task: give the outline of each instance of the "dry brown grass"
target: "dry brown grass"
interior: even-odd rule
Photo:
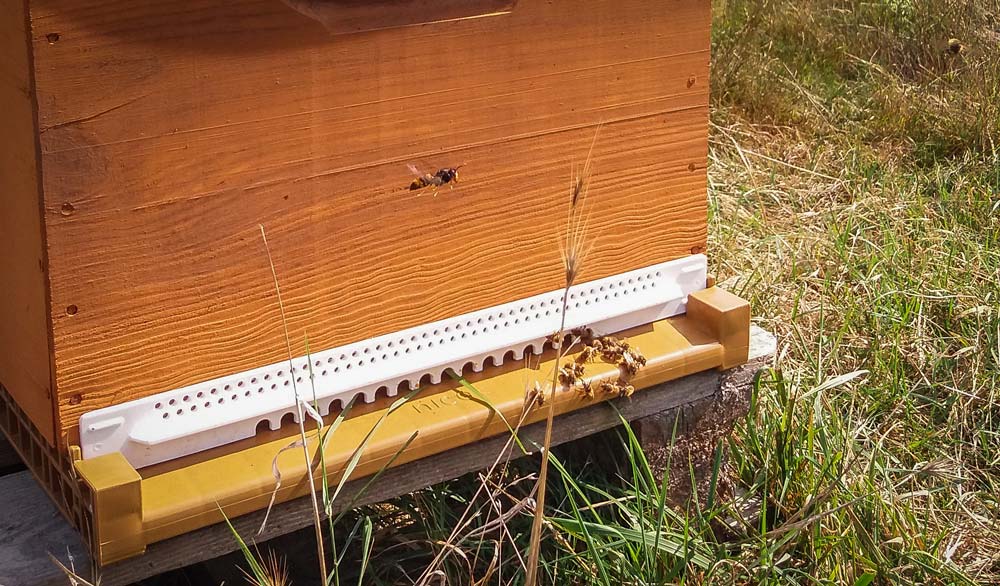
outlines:
[[[1000,483],[1000,374],[996,366],[1000,351],[1000,213],[1000,33],[1000,5],[995,2],[754,2],[720,2],[715,88],[710,176],[713,256],[721,281],[751,298],[760,322],[783,339],[783,385],[796,384],[799,395],[765,395],[755,416],[755,434],[781,423],[783,416],[806,417],[828,411],[825,430],[860,460],[840,499],[868,495],[849,510],[830,518],[802,546],[788,550],[807,567],[862,566],[888,582],[1000,581],[1000,517],[996,496]],[[750,437],[736,438],[745,451],[748,482],[751,468],[767,467],[785,483],[785,493],[767,496],[789,512],[805,504],[819,478],[812,466],[777,470],[774,459],[754,452]],[[865,383],[818,392],[808,390],[833,375],[866,369]],[[834,537],[839,530],[871,526],[875,542]],[[819,422],[798,421],[807,443]],[[948,48],[954,38],[964,46],[957,54]],[[807,445],[801,456],[817,457]]]

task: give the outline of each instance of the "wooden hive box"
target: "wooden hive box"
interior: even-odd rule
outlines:
[[[0,0],[0,237],[4,246],[0,262],[0,383],[37,434],[57,453],[79,458],[81,416],[277,363],[287,358],[284,329],[260,226],[265,225],[295,357],[320,352],[562,289],[559,237],[565,224],[569,186],[591,154],[588,229],[593,241],[577,282],[587,283],[701,254],[705,251],[710,2],[706,0],[610,0],[328,1],[293,8],[276,0],[182,0],[175,2],[72,0]],[[411,163],[428,172],[460,167],[460,181],[434,189],[411,190]],[[325,20],[326,27],[302,15],[302,10]]]

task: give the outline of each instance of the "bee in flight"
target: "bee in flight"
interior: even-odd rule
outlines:
[[[412,164],[408,166],[410,171],[416,176],[410,184],[409,190],[413,191],[423,189],[429,187],[434,187],[436,192],[436,188],[448,184],[454,184],[458,182],[458,169],[462,166],[451,168],[442,168],[433,174],[423,173]]]

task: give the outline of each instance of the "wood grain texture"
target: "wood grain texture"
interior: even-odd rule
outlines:
[[[301,13],[322,23],[328,31],[334,34],[365,31],[430,23],[440,21],[498,15],[509,11],[515,4],[514,0],[310,0],[281,0],[286,4]]]
[[[285,298],[295,351],[323,349],[560,287],[558,243],[573,165],[583,164],[597,125],[604,122],[595,153],[590,231],[595,243],[581,279],[594,279],[686,255],[705,245],[709,16],[708,1],[524,0],[508,15],[332,37],[276,0],[191,0],[178,4],[123,0],[112,5],[96,0],[34,0],[32,5],[60,430],[72,436],[80,413],[278,360],[285,352],[278,312],[257,225],[265,224]],[[435,196],[407,191],[410,161],[428,170],[463,164],[460,184]]]
[[[68,582],[66,575],[47,557],[51,553],[66,565],[70,564],[68,554],[73,557],[75,569],[86,576],[90,568],[87,549],[82,542],[79,535],[67,522],[52,503],[49,497],[28,470],[15,473],[0,477],[0,537],[0,584],[7,586],[65,586]]]
[[[0,303],[0,381],[11,393],[49,442],[54,442],[54,408],[50,382],[51,368],[44,268],[45,264],[38,166],[38,148],[36,132],[30,37],[28,31],[25,0],[0,0],[0,142],[0,293],[3,299]]]

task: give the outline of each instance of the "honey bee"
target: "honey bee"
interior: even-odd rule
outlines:
[[[584,369],[583,365],[573,362],[569,362],[559,370],[559,379],[561,383],[567,386],[572,386],[576,384],[584,374]]]
[[[562,367],[559,371],[559,376],[558,376],[560,383],[569,386],[575,384],[576,381],[574,373],[572,369],[566,367]]]
[[[461,166],[450,168],[442,168],[433,174],[421,172],[418,168],[411,164],[407,166],[411,172],[416,176],[409,185],[409,190],[413,191],[431,187],[437,188],[447,184],[457,184],[458,180],[458,170]]]
[[[583,376],[584,369],[582,364],[578,364],[575,362],[567,362],[566,365],[559,369],[559,382],[560,382],[568,387],[575,385]]]
[[[526,394],[526,402],[529,409],[532,405],[540,407],[544,405],[546,398],[545,393],[537,381],[534,384],[533,388],[530,388]]]
[[[579,363],[586,363],[593,362],[598,354],[598,350],[592,346],[588,345],[584,346],[582,350],[575,360]]]
[[[634,376],[638,371],[638,366],[629,354],[623,354],[621,358],[617,364],[628,376]]]
[[[588,398],[594,398],[594,391],[590,382],[585,380],[580,382],[580,390],[583,395]]]
[[[601,350],[602,359],[610,363],[617,364],[621,362],[625,353],[621,347],[615,343],[606,343]]]
[[[621,397],[630,397],[634,394],[635,390],[634,386],[625,382],[621,378],[616,382],[606,380],[600,383],[599,388],[600,392],[606,395],[613,395]]]

